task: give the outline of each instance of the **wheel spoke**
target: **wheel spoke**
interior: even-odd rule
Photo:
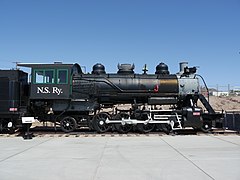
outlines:
[[[111,125],[104,122],[108,119],[110,119],[110,115],[107,113],[101,112],[103,113],[100,113],[94,116],[93,122],[93,126],[96,131],[100,133],[103,133],[111,129]]]
[[[64,117],[60,122],[61,129],[65,132],[71,132],[75,130],[77,126],[76,120],[72,117],[68,116],[66,117]]]
[[[153,124],[148,124],[150,123],[146,124],[140,123],[142,124],[137,124],[137,129],[142,133],[147,133],[152,131],[155,127],[155,125]]]
[[[114,128],[120,133],[127,133],[132,129],[132,125],[130,124],[126,124],[122,125],[121,123],[116,123],[118,124],[114,124]],[[120,113],[116,115],[114,119],[119,120],[123,119],[121,118],[128,119],[129,117],[130,116],[126,113]]]
[[[169,134],[171,130],[171,126],[169,124],[165,124],[159,123],[161,124],[156,124],[156,126],[159,131],[163,131],[164,132],[167,134]]]

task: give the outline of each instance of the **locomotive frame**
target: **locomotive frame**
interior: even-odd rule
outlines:
[[[23,73],[24,81],[21,81],[21,76],[13,81],[18,83],[21,90],[18,89],[13,93],[18,94],[17,99],[21,103],[9,106],[9,110],[15,108],[16,112],[9,112],[0,108],[0,116],[7,112],[8,114],[0,124],[3,129],[12,129],[22,126],[21,117],[33,117],[41,121],[49,121],[60,126],[64,132],[72,132],[78,128],[87,127],[101,133],[108,131],[111,129],[122,133],[126,133],[132,130],[137,130],[142,133],[146,133],[156,129],[167,133],[189,127],[196,129],[200,129],[206,132],[212,129],[214,120],[221,119],[222,115],[215,112],[204,96],[201,93],[199,89],[199,77],[196,73],[196,67],[189,68],[188,63],[184,62],[180,64],[180,71],[176,74],[170,74],[166,64],[160,63],[156,68],[155,74],[147,74],[146,65],[142,74],[134,74],[134,65],[126,64],[118,65],[118,73],[107,74],[103,65],[99,63],[94,65],[92,73],[83,74],[79,64],[64,64],[60,63],[52,64],[18,64],[19,67],[26,67],[31,68],[31,79],[29,85],[26,81],[26,73],[18,70],[13,70],[9,72],[19,72]],[[5,76],[0,74],[0,83],[5,82],[4,78],[10,81],[9,75]],[[119,109],[120,104],[131,106],[127,109],[123,108]],[[203,105],[207,111],[198,106],[199,100]],[[167,105],[168,109],[161,108]],[[20,95],[25,92],[24,96]],[[11,104],[9,99],[8,104]],[[13,114],[16,114],[13,119]]]

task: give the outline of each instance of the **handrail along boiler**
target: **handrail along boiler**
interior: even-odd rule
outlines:
[[[31,82],[28,84],[20,78],[16,80],[20,84],[16,94],[22,93],[23,89],[28,90],[30,94],[16,97],[25,97],[18,104],[10,105],[9,108],[15,108],[17,112],[21,110],[16,117],[6,118],[1,123],[1,127],[11,128],[10,122],[19,127],[22,123],[16,123],[22,117],[27,116],[31,116],[41,121],[50,121],[60,125],[61,129],[65,132],[70,132],[82,127],[88,127],[102,133],[111,129],[123,133],[133,130],[137,130],[144,133],[149,132],[155,129],[167,132],[174,130],[183,129],[189,127],[206,131],[211,129],[213,120],[221,118],[221,114],[217,114],[199,90],[199,77],[196,73],[196,67],[188,67],[188,62],[180,63],[180,71],[175,74],[170,74],[167,65],[163,63],[157,64],[155,74],[147,74],[147,69],[145,65],[142,75],[134,73],[134,65],[128,64],[118,64],[118,73],[106,73],[104,65],[98,63],[94,65],[91,73],[83,73],[79,64],[64,64],[60,63],[48,64],[17,64],[20,66],[31,68]],[[0,83],[9,83],[3,75],[0,70]],[[199,100],[207,110],[203,112],[202,108],[198,106]],[[21,71],[25,77],[27,74]],[[0,112],[4,111],[0,108]]]

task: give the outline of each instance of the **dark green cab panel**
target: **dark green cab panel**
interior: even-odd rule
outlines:
[[[72,86],[71,79],[71,71],[72,65],[66,65],[64,66],[63,64],[59,66],[53,66],[55,67],[46,65],[45,66],[35,67],[32,68],[32,77],[30,99],[69,99],[72,92],[71,87]]]

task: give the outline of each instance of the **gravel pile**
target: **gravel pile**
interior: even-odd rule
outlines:
[[[209,101],[211,105],[215,111],[223,111],[221,110],[228,111],[240,111],[240,96],[236,96],[222,97],[210,96],[210,97]]]

